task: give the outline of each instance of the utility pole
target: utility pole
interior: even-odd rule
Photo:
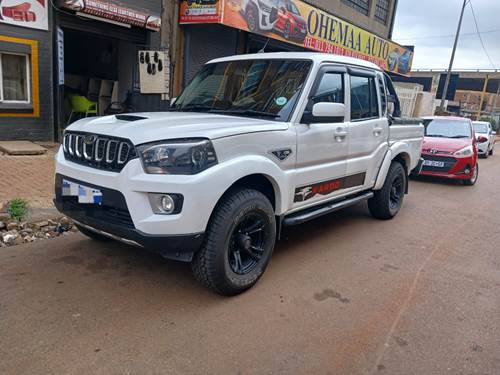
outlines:
[[[479,106],[477,113],[477,117],[476,120],[480,120],[482,112],[482,108],[483,106],[489,80],[489,76],[487,73],[484,81],[483,90],[481,94]]]
[[[492,111],[492,115],[496,115],[497,105],[500,93],[500,80],[499,80],[497,88],[497,90],[495,98],[493,105]]]
[[[443,90],[441,102],[440,107],[440,113],[444,111],[445,102],[448,89],[450,81],[452,69],[454,61],[457,46],[463,18],[466,5],[467,5],[468,0],[464,0],[462,7],[458,26],[453,47],[452,53],[448,70]]]
[[[176,70],[178,67],[179,53],[178,48],[179,50],[178,36],[179,38],[178,18],[179,0],[162,0],[162,25],[160,33],[160,41],[161,47],[168,54],[170,65],[169,85],[170,95],[175,95],[176,92],[174,83],[176,74]]]

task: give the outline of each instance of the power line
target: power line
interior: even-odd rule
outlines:
[[[482,46],[484,52],[493,68],[496,69],[494,64],[489,54],[488,53],[484,43],[480,31],[479,33],[479,28],[478,23],[474,10],[472,2],[472,0],[469,0],[470,7],[473,17],[477,33],[478,36]]]
[[[451,38],[455,37],[455,34],[449,34],[445,35],[440,35],[418,36],[412,37],[398,38],[394,38],[395,40],[399,40],[403,41],[408,40],[419,40],[428,39],[447,38]],[[495,33],[500,32],[500,29],[495,29],[493,30],[481,31],[480,34],[484,34]],[[475,32],[470,32],[472,33],[462,33],[461,36],[475,36],[479,33]]]

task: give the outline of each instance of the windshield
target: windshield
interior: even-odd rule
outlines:
[[[430,137],[457,138],[471,138],[471,127],[468,121],[453,120],[443,119],[436,119],[436,120],[425,121],[425,136]]]
[[[215,113],[262,118],[270,118],[277,121],[288,121],[305,82],[311,65],[311,61],[297,60],[271,60],[258,59],[223,62],[205,65],[174,103],[171,110],[176,111],[185,111]]]
[[[474,129],[476,133],[488,133],[488,126],[487,124],[479,123],[473,123]]]

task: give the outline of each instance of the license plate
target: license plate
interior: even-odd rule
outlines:
[[[425,159],[423,165],[426,166],[436,167],[443,168],[445,165],[446,164],[442,161],[426,160]]]
[[[96,204],[101,205],[103,196],[100,190],[66,180],[63,179],[62,188],[62,195],[67,196],[78,197],[78,202],[84,204]]]

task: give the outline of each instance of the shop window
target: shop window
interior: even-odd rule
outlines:
[[[387,24],[388,16],[389,16],[390,0],[377,0],[375,12],[375,19],[380,22],[384,24],[384,25]]]
[[[369,15],[370,5],[370,0],[341,0],[342,2],[343,3],[355,9],[359,12],[363,14],[368,16]]]
[[[27,55],[22,54],[0,53],[0,102],[9,103],[30,103],[30,86],[29,59]]]
[[[350,80],[351,82],[351,121],[375,118],[379,117],[379,109],[378,100],[375,82],[375,79],[371,77],[351,76]]]

